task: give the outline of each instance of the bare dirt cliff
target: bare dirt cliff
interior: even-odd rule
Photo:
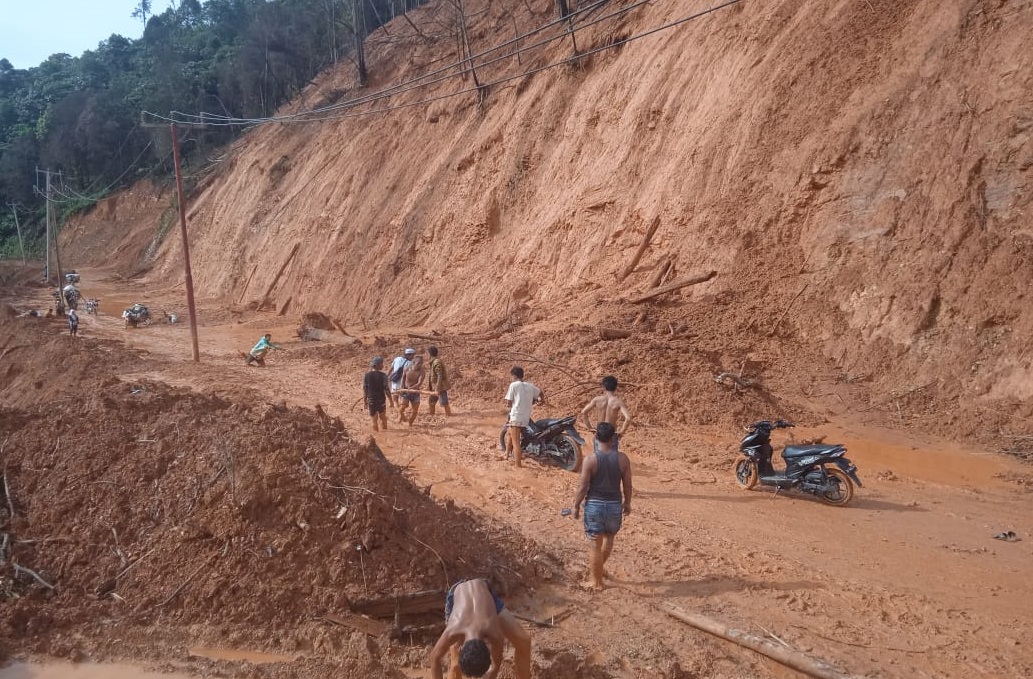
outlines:
[[[400,18],[369,40],[370,85],[359,89],[350,63],[322,75],[283,116],[322,109],[321,121],[259,125],[242,137],[193,193],[189,211],[195,281],[199,294],[246,306],[264,302],[287,316],[318,310],[348,323],[472,332],[503,327],[594,352],[599,348],[579,340],[597,324],[634,329],[643,351],[624,372],[646,372],[672,350],[687,355],[697,392],[714,373],[735,369],[778,390],[804,394],[814,375],[846,385],[867,405],[899,411],[927,428],[945,419],[964,435],[1028,429],[1033,391],[1033,318],[1027,296],[1033,267],[1033,233],[1029,220],[1033,174],[1033,4],[1028,0],[740,2],[634,40],[711,7],[700,2],[608,3],[576,14],[574,39],[584,58],[554,67],[573,55],[571,39],[555,21],[553,2],[467,2],[470,50],[474,55],[551,23],[548,28],[475,60],[480,98],[471,76],[448,70],[429,84],[352,108],[344,104],[440,70],[458,60],[452,4],[434,1],[414,13],[435,18],[421,34]],[[154,259],[153,275],[173,281],[183,278],[179,238],[165,237]],[[640,305],[627,302],[656,284],[714,270],[714,279]],[[654,220],[658,226],[636,270],[621,277]],[[585,369],[614,370],[616,358],[590,362]],[[148,233],[169,231],[153,209]]]

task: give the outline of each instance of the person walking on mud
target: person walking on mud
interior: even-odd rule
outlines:
[[[515,378],[509,386],[504,400],[510,408],[506,441],[506,449],[507,457],[512,456],[516,467],[522,467],[522,434],[524,429],[529,423],[533,405],[537,403],[544,403],[544,393],[532,383],[524,381],[524,369],[519,366],[514,366],[509,373]]]
[[[607,422],[615,427],[615,433],[613,441],[615,449],[619,444],[619,437],[623,435],[632,419],[631,413],[624,401],[615,395],[618,384],[616,376],[608,375],[602,379],[603,393],[595,397],[588,402],[580,413],[582,420],[590,431],[594,431],[596,426],[592,421],[593,415],[596,423]]]
[[[257,363],[258,367],[265,367],[265,356],[270,350],[277,349],[282,349],[281,345],[271,342],[271,333],[266,333],[256,344],[247,355],[245,364],[249,366],[253,363]]]
[[[70,309],[67,316],[67,321],[71,337],[76,337],[77,335],[79,324],[79,318],[75,309]]]
[[[582,501],[586,500],[584,508],[584,530],[591,542],[589,558],[589,577],[585,584],[588,589],[602,590],[605,564],[612,552],[615,536],[621,528],[623,516],[631,513],[632,484],[631,464],[628,456],[617,450],[614,440],[615,432],[613,425],[607,422],[600,422],[596,425],[594,452],[584,459],[578,489],[573,502],[573,515],[576,520],[580,515]]]
[[[531,637],[495,593],[485,579],[473,579],[458,582],[451,587],[446,596],[445,607],[446,626],[429,655],[432,679],[442,679],[442,661],[447,652],[450,656],[449,679],[459,679],[460,675],[493,679],[498,675],[503,659],[504,644],[507,640],[514,646],[514,671],[517,679],[531,679]]]
[[[363,386],[364,399],[372,422],[372,428],[374,432],[379,431],[381,426],[385,432],[388,428],[386,412],[387,404],[390,400],[390,390],[387,376],[381,371],[385,360],[379,356],[375,356],[370,363],[371,369],[364,375]]]
[[[439,349],[435,346],[430,346],[427,351],[431,358],[429,365],[428,376],[429,390],[436,393],[428,398],[428,412],[432,417],[435,413],[435,405],[440,401],[446,417],[450,417],[452,413],[450,407],[448,392],[450,385],[446,366],[439,356]]]
[[[393,359],[387,375],[390,383],[391,399],[392,405],[396,406],[400,406],[398,390],[402,388],[402,376],[415,354],[415,350],[411,348],[406,348],[402,355],[398,356]]]
[[[412,359],[407,367],[403,371],[401,388],[398,393],[400,401],[399,408],[399,422],[407,422],[411,427],[418,413],[420,402],[420,392],[424,379],[425,372],[422,356],[416,355]],[[411,413],[406,418],[406,413],[411,408]]]

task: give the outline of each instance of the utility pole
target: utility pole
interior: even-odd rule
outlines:
[[[26,257],[24,249],[24,245],[17,213],[16,206],[9,203],[8,205],[12,210],[14,216],[22,259],[23,267],[26,266]]]
[[[181,235],[184,258],[185,280],[188,314],[191,329],[192,351],[192,357],[195,362],[200,362],[196,312],[186,218],[186,209],[183,188],[178,144],[177,123],[170,123],[170,129],[177,189],[177,198],[181,229]],[[164,127],[164,124],[146,123],[141,122],[141,127]],[[204,127],[204,124],[181,124],[185,127]]]

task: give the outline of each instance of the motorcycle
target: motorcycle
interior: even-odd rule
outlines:
[[[773,449],[770,440],[773,429],[794,427],[791,423],[781,420],[772,423],[766,420],[751,424],[739,447],[744,457],[737,460],[734,466],[735,479],[740,487],[746,490],[754,488],[757,484],[776,487],[780,491],[794,487],[816,496],[829,505],[844,506],[850,502],[854,494],[854,486],[861,487],[862,483],[856,473],[858,468],[845,456],[846,448],[839,444],[786,445],[781,454],[786,466],[783,470],[776,470],[772,464]]]
[[[145,305],[136,302],[134,305],[124,310],[121,316],[124,318],[126,327],[136,327],[140,325],[144,326],[149,325],[151,318],[149,310]]]
[[[568,471],[579,471],[582,459],[581,448],[585,442],[574,427],[575,417],[569,416],[562,418],[553,418],[531,421],[522,429],[521,442],[522,454],[544,464],[558,466]],[[500,450],[506,450],[506,442],[508,425],[503,425],[499,438]]]

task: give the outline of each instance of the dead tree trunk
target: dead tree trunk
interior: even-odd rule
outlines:
[[[576,43],[576,39],[573,28],[573,20],[571,17],[571,10],[566,0],[556,0],[557,7],[560,18],[564,20],[567,26],[567,31],[572,41],[573,49],[575,55],[578,55],[578,48]]]
[[[356,60],[357,64],[359,85],[365,87],[368,81],[368,74],[365,60],[364,49],[364,39],[366,34],[364,12],[361,6],[361,0],[352,0],[352,25],[355,42]]]

